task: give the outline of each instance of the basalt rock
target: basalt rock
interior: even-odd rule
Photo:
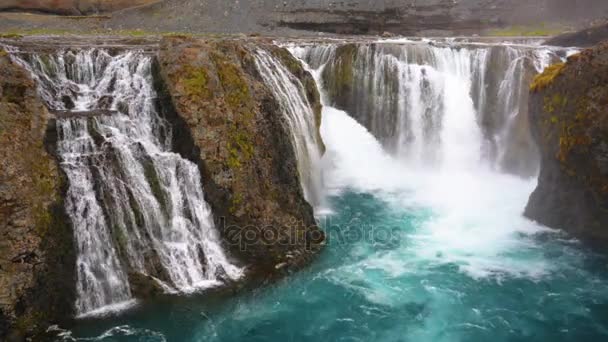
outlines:
[[[44,106],[37,96],[36,86],[25,70],[13,63],[5,52],[0,49],[0,340],[17,341],[33,336],[33,341],[45,340],[44,331],[49,323],[58,323],[72,315],[75,291],[74,284],[75,257],[72,230],[65,213],[62,201],[66,183],[63,175],[53,154],[48,152],[54,150],[53,133],[46,127],[54,127]]]
[[[175,127],[175,150],[199,165],[206,199],[211,206],[215,222],[223,237],[227,247],[245,263],[251,271],[266,275],[285,270],[274,267],[284,262],[293,267],[301,266],[321,248],[325,237],[316,225],[311,206],[305,200],[299,178],[296,158],[286,122],[277,101],[262,80],[256,68],[252,51],[261,45],[239,40],[206,41],[180,37],[169,37],[162,41],[156,70],[163,110]],[[292,56],[290,62],[297,63]]]
[[[530,108],[531,128],[542,155],[541,170],[538,182],[538,186],[531,196],[525,212],[526,216],[548,226],[563,229],[579,237],[595,242],[608,242],[608,44],[604,44],[570,57],[566,63],[553,65],[535,79],[531,89]]]

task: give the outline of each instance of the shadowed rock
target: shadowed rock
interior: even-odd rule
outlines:
[[[525,212],[526,216],[550,227],[563,229],[585,239],[606,243],[608,239],[608,44],[604,44],[570,57],[567,63],[555,65],[549,68],[533,82],[530,103],[530,114],[532,131],[541,151],[542,160],[538,186],[531,196]]]

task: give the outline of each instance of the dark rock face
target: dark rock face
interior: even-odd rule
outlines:
[[[74,286],[75,255],[72,230],[63,208],[62,198],[65,190],[65,181],[55,158],[47,150],[54,150],[52,130],[46,131],[49,125],[49,114],[36,94],[36,87],[26,71],[12,62],[4,51],[0,50],[0,289],[0,339],[19,340],[32,335],[35,340],[44,340],[41,334],[49,323],[58,322],[72,314],[75,293]]]
[[[11,10],[30,11],[63,15],[85,15],[99,13],[110,12],[126,8],[144,5],[156,2],[159,0],[106,0],[102,1],[88,0],[0,0],[0,11],[5,10]]]
[[[608,240],[608,44],[603,44],[569,58],[567,63],[552,66],[534,80],[531,90],[530,107],[531,126],[533,134],[540,147],[542,159],[538,186],[531,196],[525,212],[526,216],[548,226],[563,229],[585,239],[604,242]]]
[[[540,22],[571,22],[600,17],[608,12],[608,3],[600,0],[583,0],[579,1],[561,0],[541,0],[537,1],[519,0],[420,0],[404,1],[396,0],[374,1],[359,1],[355,0],[335,2],[309,0],[305,1],[291,0],[277,6],[277,14],[272,14],[267,21],[283,26],[300,29],[352,34],[380,34],[387,32],[409,35],[418,34],[431,34],[435,32],[439,34],[472,33],[488,28],[505,27],[512,25],[536,25]]]
[[[608,40],[608,24],[603,24],[580,31],[561,35],[555,37],[546,41],[545,45],[569,47],[591,47],[600,43],[600,42]]]
[[[240,41],[206,41],[176,37],[164,39],[161,44],[158,69],[160,87],[167,87],[160,92],[163,110],[175,126],[175,150],[199,165],[206,199],[212,208],[216,224],[233,255],[239,255],[252,271],[259,271],[265,275],[290,266],[300,266],[322,247],[324,236],[316,225],[311,206],[305,201],[299,179],[296,159],[287,127],[278,104],[270,91],[262,82],[254,63],[251,44]]]

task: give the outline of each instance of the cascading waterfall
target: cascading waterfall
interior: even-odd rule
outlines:
[[[309,203],[315,206],[322,205],[322,186],[320,169],[321,149],[315,121],[315,113],[306,95],[304,87],[300,81],[288,71],[282,63],[265,50],[260,49],[256,51],[255,58],[256,65],[265,83],[269,86],[282,107],[286,119],[289,125],[293,143],[297,156],[298,168],[305,196]]]
[[[540,47],[432,42],[433,45],[364,43],[351,49],[352,60],[345,59],[344,49],[327,43],[313,47],[289,47],[295,55],[308,62],[325,96],[321,132],[326,151],[322,159],[323,187],[330,212],[318,217],[329,238],[325,251],[307,271],[294,274],[264,290],[215,301],[204,298],[149,302],[143,310],[100,320],[81,320],[72,332],[55,329],[65,341],[119,340],[173,341],[316,340],[399,341],[581,341],[606,339],[606,305],[608,298],[606,259],[560,232],[541,227],[520,215],[536,180],[529,177],[534,161],[526,120],[527,83],[535,70],[566,53]],[[74,165],[93,173],[83,195],[95,193],[87,210],[107,210],[98,188],[107,182],[102,176],[113,172],[125,185],[126,196],[130,196],[130,181],[113,166],[121,153],[100,149],[101,142],[116,150],[114,137],[125,130],[119,123],[112,123],[110,134],[98,126],[112,118],[140,123],[130,108],[112,100],[112,106],[74,106],[82,109],[107,108],[107,115],[63,120],[87,123],[89,151],[74,156]],[[284,110],[286,121],[294,134],[299,159],[312,141],[300,135],[309,133],[311,117],[299,84],[267,51],[258,51],[256,66]],[[155,114],[150,116],[150,129],[160,146],[171,139],[168,127]],[[99,258],[116,263],[117,277],[126,276],[122,244],[113,243],[114,249]],[[139,139],[135,162],[152,152],[145,139]],[[99,226],[116,239],[109,222]],[[101,171],[77,163],[107,166]],[[170,286],[159,273],[150,273]],[[147,240],[141,229],[134,230]],[[136,145],[125,137],[126,144]]]
[[[64,51],[49,55],[30,54],[16,60],[30,70],[39,85],[39,92],[52,111],[57,111],[58,153],[69,183],[66,201],[66,209],[74,225],[78,253],[77,264],[77,313],[83,315],[130,300],[133,296],[130,284],[133,276],[148,277],[168,292],[190,292],[220,284],[224,281],[239,278],[243,271],[230,262],[222,249],[208,205],[204,199],[200,173],[196,165],[171,151],[172,134],[170,125],[157,113],[155,105],[156,93],[152,86],[151,57],[140,51],[128,51],[113,55],[101,48],[73,51]]]
[[[294,53],[316,69],[322,67],[321,82],[327,93],[327,103],[345,110],[373,133],[389,151],[407,161],[413,166],[475,167],[481,159],[492,168],[521,176],[534,176],[538,170],[539,156],[528,129],[527,103],[528,85],[532,77],[550,63],[565,57],[566,51],[534,46],[515,45],[453,44],[442,42],[409,42],[402,42],[344,45],[306,46],[293,49]]]

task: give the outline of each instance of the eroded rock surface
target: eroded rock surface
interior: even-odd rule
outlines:
[[[608,44],[604,44],[570,57],[567,63],[554,65],[533,81],[530,102],[530,112],[532,132],[540,148],[542,160],[538,186],[531,196],[525,212],[526,216],[548,226],[563,229],[583,238],[597,242],[608,242]]]
[[[48,135],[49,115],[37,95],[35,85],[25,70],[11,61],[6,52],[0,50],[0,340],[20,340],[27,336],[36,335],[35,340],[44,339],[38,333],[45,330],[48,324],[71,315],[74,301],[74,281],[75,259],[72,231],[65,214],[62,199],[65,183],[55,158],[46,149],[52,149],[53,141],[52,134]]]
[[[206,41],[188,38],[174,37],[164,39],[161,44],[158,71],[166,90],[161,92],[164,110],[176,127],[175,145],[178,152],[198,164],[201,170],[206,200],[212,208],[216,225],[221,232],[228,248],[253,270],[267,274],[303,264],[322,247],[324,236],[316,225],[311,206],[305,201],[297,170],[297,163],[286,123],[278,103],[261,79],[255,66],[252,51],[256,46],[240,40]]]

